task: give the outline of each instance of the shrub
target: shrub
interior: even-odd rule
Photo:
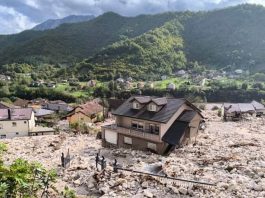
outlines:
[[[214,110],[219,110],[219,107],[215,105],[216,106],[213,106],[211,110],[216,111]]]
[[[199,109],[204,110],[205,110],[206,107],[205,104],[201,104],[200,106],[199,104]]]

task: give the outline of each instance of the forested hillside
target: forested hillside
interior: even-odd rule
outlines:
[[[149,15],[143,15],[136,17],[128,18],[130,17],[123,17],[117,14],[109,12],[102,15],[90,21],[86,22],[71,24],[64,24],[57,28],[52,30],[42,31],[43,32],[30,30],[19,34],[7,36],[0,36],[0,65],[3,64],[17,62],[25,62],[35,64],[40,62],[63,63],[71,64],[81,60],[94,54],[102,48],[126,37],[130,38],[133,37],[138,36],[150,30],[161,26],[166,22],[174,18],[177,14],[173,13],[166,13],[166,14],[147,16]]]
[[[0,36],[0,66],[5,64],[14,62],[34,64],[46,63],[55,64],[63,64],[74,66],[76,70],[81,69],[86,72],[91,71],[96,75],[101,75],[114,68],[119,72],[143,75],[148,70],[148,74],[152,75],[160,73],[170,73],[174,70],[187,67],[196,61],[201,65],[207,66],[211,68],[230,68],[234,69],[238,68],[247,69],[253,71],[261,70],[265,71],[265,8],[261,6],[251,5],[246,4],[234,7],[206,12],[184,12],[166,13],[154,15],[142,15],[135,17],[124,17],[114,13],[106,13],[90,21],[74,24],[65,24],[55,29],[40,32],[31,30],[23,32],[19,34],[7,36]]]
[[[150,31],[140,36],[131,39],[127,39],[114,43],[91,58],[77,65],[77,70],[81,74],[88,73],[89,71],[94,73],[98,78],[108,80],[110,80],[105,78],[111,73],[114,75],[113,71],[126,76],[137,76],[139,77],[144,76],[148,73],[149,76],[154,76],[164,74],[168,74],[175,70],[185,68],[187,61],[183,49],[183,41],[181,35],[183,27],[178,20],[174,20],[167,23],[163,26]]]

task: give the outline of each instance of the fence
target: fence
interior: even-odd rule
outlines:
[[[113,165],[112,163],[113,170],[116,174],[118,171],[118,170],[125,171],[141,175],[146,175],[154,177],[157,177],[159,180],[168,181],[171,183],[174,183],[180,185],[193,185],[207,187],[213,187],[217,185],[213,183],[210,183],[201,181],[191,180],[180,178],[173,177],[167,176],[165,173],[164,175],[151,173],[134,170],[130,169],[124,168],[118,164],[117,160],[115,158]],[[97,154],[96,159],[96,166],[98,170],[98,164],[102,165],[101,166],[101,171],[105,171],[104,170],[106,167],[106,161],[103,155],[100,160],[99,154]]]

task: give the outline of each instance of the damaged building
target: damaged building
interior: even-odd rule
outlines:
[[[261,116],[265,114],[265,109],[264,105],[258,102],[253,100],[251,103],[224,103],[221,110],[222,110],[222,116],[225,121],[229,120],[236,121],[240,120],[246,116],[250,115],[253,116]]]
[[[165,97],[160,98],[147,96],[133,96],[127,100],[113,112],[116,120],[114,124],[108,125],[102,127],[102,142],[104,147],[122,147],[143,150],[150,150],[159,154],[165,155],[174,150],[174,149],[186,144],[195,142],[199,129],[200,124],[203,119],[203,117],[200,110],[188,101],[184,99],[167,98]]]

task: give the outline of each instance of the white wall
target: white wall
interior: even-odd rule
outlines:
[[[6,138],[20,137],[24,136],[28,136],[29,131],[32,131],[35,126],[35,119],[33,111],[30,120],[15,120],[9,121],[11,120],[5,121],[0,121],[0,136],[2,135],[6,135]],[[15,125],[12,123],[16,123]]]

